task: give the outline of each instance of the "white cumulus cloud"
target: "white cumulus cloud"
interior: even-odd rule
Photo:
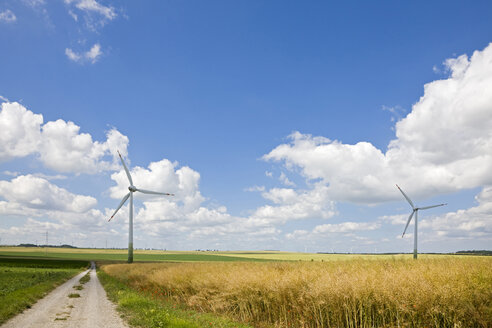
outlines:
[[[128,138],[113,128],[107,134],[107,140],[104,142],[93,141],[91,135],[87,133],[80,133],[80,127],[71,122],[66,122],[62,120],[48,122],[43,126],[41,144],[39,147],[39,155],[42,162],[48,167],[60,172],[91,173],[96,173],[100,171],[114,169],[116,166],[117,161],[115,153],[118,149],[125,154],[128,142]],[[104,161],[103,156],[113,154],[113,162]]]
[[[15,178],[10,181],[0,181],[0,196],[4,198],[14,206],[17,204],[27,208],[36,209],[64,211],[82,213],[87,211],[96,206],[97,200],[90,196],[77,195],[70,192],[51,183],[45,179],[31,175],[23,175]]]
[[[279,179],[284,185],[289,186],[295,186],[295,183],[291,181],[290,181],[284,172],[281,172]]]
[[[303,175],[308,181],[320,179],[326,186],[329,199],[357,203],[378,203],[393,200],[400,196],[395,190],[394,183],[400,183],[407,193],[417,197],[421,197],[492,184],[492,176],[489,171],[492,166],[492,93],[487,90],[492,90],[492,43],[482,51],[475,51],[469,59],[466,55],[445,61],[451,73],[447,79],[434,81],[425,85],[424,94],[405,118],[397,122],[395,127],[396,139],[390,142],[386,151],[382,151],[370,143],[362,141],[356,144],[346,144],[323,137],[315,137],[297,132],[290,136],[291,142],[280,145],[264,156],[265,160],[282,161],[287,168],[299,167]]]
[[[67,122],[62,120],[52,121],[43,124],[43,115],[35,114],[17,102],[5,102],[1,104],[0,119],[0,162],[36,154],[45,166],[58,172],[85,173],[96,173],[117,168],[119,162],[116,153],[118,149],[123,155],[127,155],[128,138],[115,129],[108,130],[106,142],[92,141],[91,135],[87,133],[80,133],[80,127],[72,122]],[[108,155],[112,160],[107,160]]]
[[[380,226],[380,222],[352,222],[345,222],[338,224],[325,224],[316,226],[313,230],[313,233],[321,234],[330,233],[345,233],[357,231],[365,231],[378,229]]]
[[[178,168],[178,163],[163,159],[161,161],[149,163],[148,168],[137,167],[129,168],[136,188],[165,192],[174,193],[175,197],[155,196],[135,193],[136,199],[144,200],[141,204],[137,203],[136,208],[135,224],[137,228],[154,237],[171,236],[178,236],[182,239],[187,238],[206,239],[209,243],[211,238],[217,241],[255,235],[263,238],[272,237],[277,231],[274,226],[274,222],[271,218],[247,217],[238,217],[230,215],[224,206],[213,207],[204,205],[205,198],[201,194],[199,188],[200,173],[186,166]],[[121,168],[119,172],[112,174],[111,178],[116,182],[116,186],[111,187],[109,191],[111,197],[119,200],[127,193],[129,184],[125,171]],[[115,222],[126,221],[128,216],[128,204],[122,208],[115,218]],[[282,218],[287,221],[290,218]]]
[[[296,190],[288,188],[273,188],[261,194],[264,198],[274,203],[273,205],[265,205],[257,208],[251,216],[252,219],[263,220],[270,223],[283,223],[292,220],[308,219],[310,218],[327,219],[337,214],[334,202],[330,200],[327,187],[321,184],[316,184],[312,189],[306,190]]]
[[[445,238],[492,238],[492,187],[488,186],[483,188],[475,198],[477,205],[468,209],[464,209],[431,218],[425,219],[419,224],[419,228],[426,230],[430,230],[434,236],[440,239]]]
[[[134,184],[138,188],[162,192],[166,192],[176,194],[171,199],[184,205],[188,208],[193,209],[197,208],[204,199],[199,190],[199,186],[200,174],[192,169],[186,166],[176,169],[178,163],[164,159],[157,162],[151,162],[146,169],[138,166],[131,169],[131,174]],[[118,185],[110,188],[110,193],[111,197],[118,199],[123,197],[128,191],[129,183],[125,172],[120,165],[120,171],[112,174],[111,177]],[[148,200],[151,199],[158,201],[158,196],[149,196],[138,192],[135,196],[144,198]]]
[[[23,157],[35,152],[39,145],[41,134],[41,126],[43,122],[43,116],[39,114],[35,114],[20,104],[15,102],[11,103],[5,102],[1,104],[0,119],[0,161],[5,161],[17,157]]]

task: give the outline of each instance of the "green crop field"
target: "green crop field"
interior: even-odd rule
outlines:
[[[49,258],[68,259],[104,261],[127,261],[127,250],[91,249],[52,248],[49,248],[47,251],[43,248],[13,247],[0,247],[0,256],[25,257],[39,258],[40,257]],[[134,261],[158,261],[181,262],[198,262],[221,261],[225,262],[238,261],[264,261],[272,259],[262,259],[244,256],[235,256],[231,253],[205,252],[172,252],[160,251],[136,250],[134,253]]]
[[[144,262],[164,261],[165,262],[211,262],[262,261],[340,261],[360,259],[378,260],[385,259],[412,259],[412,254],[336,254],[302,253],[271,251],[223,251],[219,252],[211,251],[207,252],[201,251],[172,251],[150,250],[134,250],[134,260]],[[38,258],[40,257],[47,258],[70,259],[104,261],[127,261],[127,249],[99,249],[65,248],[7,247],[0,247],[0,256],[17,256]],[[467,255],[425,254],[420,254],[420,258],[434,258],[468,256]]]
[[[0,305],[0,324],[4,322],[9,318],[29,307],[38,299],[42,297],[48,292],[89,265],[87,261],[78,261],[23,258],[4,257],[0,256]]]

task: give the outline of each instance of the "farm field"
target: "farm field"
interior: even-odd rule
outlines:
[[[127,250],[98,249],[84,249],[62,248],[48,248],[47,253],[44,248],[18,247],[0,247],[0,256],[25,257],[36,257],[67,259],[109,261],[127,261]],[[215,252],[188,252],[148,250],[134,250],[134,261],[159,261],[182,262],[209,261],[266,261],[271,259],[258,259],[253,257],[239,256],[234,256],[232,252],[226,254]]]
[[[371,260],[394,259],[412,259],[414,254],[355,254],[357,253],[350,254],[328,253],[301,253],[289,252],[271,251],[249,252],[239,252],[219,252],[217,253],[223,256],[227,256],[245,258],[252,258],[260,260],[291,261],[343,261],[361,259]],[[441,254],[419,254],[419,258],[427,258],[461,257],[467,255]]]
[[[384,259],[412,259],[412,254],[331,254],[309,253],[302,253],[271,251],[187,251],[137,250],[134,250],[134,261],[168,261],[172,262],[221,261],[300,261],[333,261],[361,259],[379,260]],[[67,248],[48,248],[47,253],[45,248],[23,247],[0,247],[0,256],[11,256],[34,257],[106,261],[127,261],[127,249],[99,249]],[[419,254],[419,258],[465,257],[468,255],[423,254]]]
[[[31,283],[37,288],[42,285],[44,289],[31,300],[22,300],[17,308],[1,318],[7,318],[23,309],[56,285],[77,272],[77,268],[70,267],[77,263],[88,265],[83,260],[97,260],[102,267],[100,277],[109,296],[131,323],[137,326],[151,327],[162,324],[172,327],[201,327],[205,326],[224,327],[353,327],[369,326],[488,327],[492,324],[492,257],[422,254],[417,261],[413,261],[410,254],[389,255],[331,254],[312,254],[269,251],[217,252],[136,250],[136,260],[155,263],[117,264],[126,260],[126,250],[49,248],[46,259],[45,248],[0,247],[0,284],[3,291],[16,286],[30,288]],[[26,278],[15,283],[8,283],[12,277]],[[14,303],[0,298],[1,304]],[[27,286],[21,286],[20,281],[27,282]]]
[[[438,258],[422,258],[417,261],[394,258],[390,259],[370,260],[360,258],[349,261],[244,263],[168,263],[114,264],[102,265],[102,271],[136,291],[150,293],[156,297],[177,302],[192,309],[226,315],[231,318],[257,327],[397,327],[491,327],[492,320],[492,257],[442,257]]]
[[[130,287],[118,279],[110,276],[102,271],[98,271],[98,276],[106,291],[109,299],[117,305],[120,313],[130,325],[137,327],[147,327],[194,328],[204,327],[225,328],[251,328],[251,326],[237,322],[226,317],[215,314],[191,310],[181,305],[170,299],[165,299],[148,290],[137,290]]]
[[[0,324],[4,322],[11,317],[29,307],[37,300],[60,284],[85,268],[89,263],[85,261],[51,260],[47,259],[25,259],[0,257]]]

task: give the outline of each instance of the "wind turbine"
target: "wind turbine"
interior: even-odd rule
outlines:
[[[447,205],[448,204],[441,204],[423,207],[416,207],[410,199],[403,191],[398,185],[396,185],[397,187],[411,206],[413,210],[409,217],[403,233],[402,235],[402,239],[403,237],[414,214],[415,214],[414,243],[414,249],[413,258],[417,260],[417,239],[418,219],[418,211],[420,210],[424,210],[436,207]]]
[[[158,192],[140,189],[136,188],[133,183],[132,178],[128,169],[123,160],[122,155],[118,152],[119,157],[124,168],[130,184],[129,188],[128,186],[129,193],[125,195],[111,217],[108,221],[109,222],[115,215],[128,199],[130,197],[129,212],[129,233],[128,256],[128,263],[133,263],[133,193],[138,191],[139,192],[147,194],[161,195],[170,196],[174,196],[174,194]]]

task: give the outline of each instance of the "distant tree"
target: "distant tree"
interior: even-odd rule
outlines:
[[[34,244],[29,244],[30,243],[26,244],[20,244],[17,246],[22,247],[38,247],[38,246]]]
[[[487,256],[492,256],[492,251],[490,250],[463,250],[455,253],[456,254],[476,255]]]

